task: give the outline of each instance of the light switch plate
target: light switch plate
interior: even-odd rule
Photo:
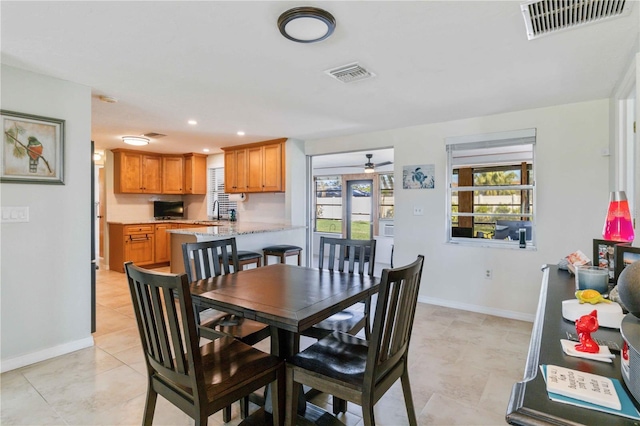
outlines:
[[[3,206],[1,209],[1,219],[2,223],[8,223],[29,222],[29,206]]]
[[[414,209],[413,214],[417,216],[419,215],[423,215],[424,214],[423,209],[422,207],[414,207]]]

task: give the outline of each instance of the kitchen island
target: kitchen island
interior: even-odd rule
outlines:
[[[239,222],[219,221],[213,226],[192,227],[185,229],[170,229],[166,231],[170,236],[171,253],[170,268],[172,273],[184,273],[184,267],[182,253],[182,244],[189,242],[198,242],[216,240],[235,237],[238,250],[254,251],[262,253],[262,248],[270,245],[283,244],[290,244],[305,247],[305,226],[251,222]]]

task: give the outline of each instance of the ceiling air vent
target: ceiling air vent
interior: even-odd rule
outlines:
[[[373,77],[376,75],[363,67],[356,63],[351,64],[325,71],[325,73],[334,78],[344,83],[349,83]]]
[[[531,40],[552,33],[621,16],[632,8],[624,6],[629,0],[536,0],[521,4],[521,10],[524,17],[528,39]]]
[[[159,138],[165,137],[167,135],[151,132],[149,133],[145,133],[143,136],[150,138],[158,139]]]

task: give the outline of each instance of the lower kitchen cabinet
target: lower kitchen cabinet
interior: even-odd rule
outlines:
[[[166,232],[169,229],[174,229],[178,228],[178,224],[166,223],[155,225],[155,263],[169,262],[171,257],[170,248],[170,233]]]
[[[151,224],[127,225],[111,223],[109,226],[109,268],[115,271],[124,272],[124,263],[130,261],[139,266],[145,266],[155,264],[155,226]]]

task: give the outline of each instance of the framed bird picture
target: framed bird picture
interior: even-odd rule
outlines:
[[[64,120],[8,111],[0,109],[0,117],[2,125],[3,139],[0,182],[27,183],[64,184],[63,176],[64,160]]]

